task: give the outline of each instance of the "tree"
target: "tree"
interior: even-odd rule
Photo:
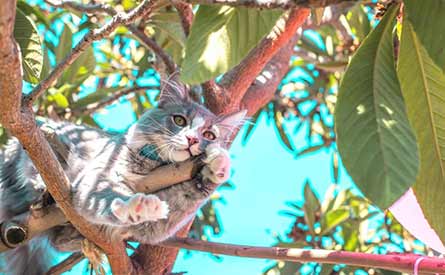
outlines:
[[[202,96],[208,108],[219,115],[244,107],[252,117],[271,100],[272,116],[281,138],[290,150],[294,150],[282,122],[291,108],[298,114],[298,99],[283,96],[283,86],[275,93],[282,79],[288,71],[288,63],[300,34],[299,30],[314,8],[314,13],[307,26],[315,28],[316,24],[327,25],[326,32],[332,31],[332,26],[340,27],[338,18],[351,9],[352,20],[362,22],[367,18],[362,6],[338,0],[265,2],[249,1],[119,1],[110,5],[69,1],[44,1],[50,6],[63,9],[59,13],[42,11],[21,1],[8,0],[0,6],[0,93],[0,120],[7,132],[17,137],[29,154],[61,211],[52,207],[26,213],[16,218],[14,225],[26,225],[27,237],[68,219],[86,238],[105,251],[114,274],[164,274],[169,272],[176,257],[178,246],[232,254],[304,261],[316,259],[330,263],[364,264],[359,259],[370,259],[372,264],[406,272],[412,270],[418,256],[389,256],[358,254],[343,252],[328,254],[314,250],[313,258],[298,250],[238,247],[204,243],[187,239],[175,239],[158,246],[141,245],[132,257],[126,257],[125,244],[114,244],[102,238],[97,228],[87,222],[73,210],[69,196],[69,183],[54,153],[63,153],[50,129],[40,129],[35,122],[35,113],[57,119],[62,118],[94,125],[91,114],[123,96],[132,95],[131,101],[138,115],[151,102],[144,92],[158,87],[137,83],[138,78],[155,69],[165,78],[179,70],[181,80],[195,87],[193,94],[198,101]],[[399,75],[394,68],[393,43],[400,40],[393,37],[394,16],[399,12],[398,4],[391,7],[375,30],[365,24],[357,24],[353,34],[362,44],[350,64],[342,82],[335,115],[339,151],[349,172],[368,197],[384,210],[416,181],[418,163],[416,142],[420,149],[420,160],[429,163],[439,179],[442,167],[430,155],[430,148],[422,150],[431,141],[440,148],[440,120],[435,128],[435,123],[441,113],[437,106],[429,104],[429,91],[437,99],[439,91],[434,81],[443,77],[434,62],[440,62],[439,42],[434,41],[425,48],[431,37],[424,28],[428,12],[441,10],[432,4],[417,14],[415,1],[405,1],[407,17],[398,55]],[[358,42],[343,32],[344,36],[334,42],[342,45],[340,51],[329,48],[322,52],[303,35],[300,40],[301,48],[317,52],[314,60],[323,77],[317,89],[330,88],[339,81],[341,71],[348,62],[348,57],[358,48]],[[71,50],[74,26],[64,25],[58,48],[46,39],[42,42],[36,30],[35,21],[44,26],[51,32],[51,20],[77,13],[82,20],[75,31],[84,34]],[[421,179],[415,186],[416,193],[434,229],[441,229],[440,215],[434,212],[441,198],[440,179],[433,182],[437,194],[432,201],[428,201],[431,195]],[[328,146],[334,141],[332,126],[320,121],[320,108],[316,108],[306,116],[311,125],[310,129],[321,137],[322,143],[309,148],[302,153]],[[195,163],[190,161],[178,167],[167,167],[141,184],[142,189],[149,182],[159,182],[159,176],[173,170],[178,170],[164,185],[174,184],[189,177]],[[418,133],[417,143],[408,121],[415,119],[420,103],[427,105],[424,119],[433,113],[432,125],[428,137],[415,122],[411,122]],[[98,82],[96,93],[79,97],[79,87],[94,72]],[[426,100],[414,101],[409,81],[420,75]],[[134,52],[130,61],[112,51],[111,39],[119,39],[119,45]],[[421,271],[434,272],[443,271],[436,258],[424,258]],[[103,61],[96,63],[91,45],[100,39]],[[324,94],[313,93],[309,98],[328,103],[330,90],[326,89]],[[33,87],[29,93],[22,95],[22,80]],[[121,73],[119,84],[112,83],[110,74]],[[368,163],[367,158],[376,149],[379,157]],[[332,17],[320,16],[327,5]],[[411,60],[413,48],[417,63],[402,65]],[[184,237],[189,229],[189,224],[177,236]],[[128,45],[129,38],[139,41],[138,45]],[[358,87],[366,93],[366,98],[355,92]],[[376,178],[371,171],[385,171]],[[376,195],[376,190],[385,190],[382,196]],[[402,93],[409,109],[406,114]],[[358,155],[354,148],[364,148]],[[248,33],[249,39],[238,39]],[[213,80],[224,73],[220,81]],[[195,15],[193,8],[200,5]]]

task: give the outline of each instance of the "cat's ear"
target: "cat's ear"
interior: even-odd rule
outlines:
[[[188,88],[183,84],[175,80],[171,79],[165,81],[161,79],[161,90],[159,99],[158,106],[162,108],[164,106],[169,104],[173,105],[177,105],[186,102],[190,102],[190,97],[188,92]]]
[[[246,120],[247,110],[242,110],[237,112],[226,115],[220,116],[218,119],[217,125],[223,127],[220,127],[222,131],[226,134],[230,134],[236,129],[243,125]]]

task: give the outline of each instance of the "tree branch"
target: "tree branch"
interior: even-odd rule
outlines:
[[[181,19],[181,22],[185,35],[188,36],[190,32],[191,26],[194,16],[193,12],[192,5],[182,0],[172,0],[173,5],[176,9]]]
[[[150,89],[159,89],[159,87],[153,86],[134,86],[136,87],[132,87],[118,91],[114,93],[110,96],[103,99],[98,102],[92,103],[88,105],[83,108],[76,110],[72,111],[76,114],[89,115],[100,109],[101,109],[111,104],[120,98],[127,95],[134,93],[136,93]]]
[[[295,262],[313,262],[331,264],[344,264],[353,266],[378,268],[406,273],[413,273],[414,267],[416,262],[419,258],[423,259],[418,266],[419,274],[445,274],[445,263],[443,259],[414,254],[397,254],[379,255],[367,253],[329,250],[270,247],[245,246],[202,241],[188,238],[177,238],[163,242],[162,245],[167,247],[182,248],[232,256],[255,258],[270,259]]]
[[[26,242],[45,231],[55,226],[68,222],[63,213],[56,205],[51,205],[43,208],[34,207],[29,211],[14,217],[4,222],[0,229],[0,234],[2,242],[0,242],[0,252],[8,250]],[[174,184],[180,183],[191,179],[202,166],[199,158],[179,163],[171,164],[162,166],[155,169],[149,174],[145,176],[141,176],[131,187],[137,192],[152,193],[158,191]],[[9,230],[18,228],[25,233],[22,239],[11,239],[7,237]]]
[[[176,71],[176,65],[170,56],[157,44],[155,40],[147,36],[144,31],[139,29],[136,25],[131,22],[131,24],[127,24],[127,28],[147,47],[153,51],[157,56],[166,66],[167,71],[170,75]],[[116,10],[108,4],[83,4],[75,1],[67,0],[60,1],[54,0],[45,0],[45,3],[55,7],[69,9],[82,12],[89,13],[87,14],[104,13],[113,16],[117,14]]]
[[[272,8],[289,9],[297,7],[312,8],[323,7],[340,3],[351,2],[358,2],[358,0],[282,0],[278,1],[274,0],[240,0],[236,1],[232,0],[185,0],[185,2],[194,4],[217,5],[225,5],[237,7],[239,6],[255,8],[274,9]]]
[[[281,17],[277,22],[270,34],[263,39],[254,49],[250,51],[246,58],[238,65],[226,74],[221,81],[221,85],[225,91],[225,97],[229,99],[229,108],[225,107],[228,111],[232,111],[238,109],[239,105],[247,90],[269,61],[280,49],[284,45],[293,37],[297,30],[304,22],[310,13],[310,10],[305,8],[292,9],[289,14]],[[210,97],[209,100],[213,100],[218,99]],[[215,105],[213,102],[211,105]]]
[[[47,275],[59,275],[71,270],[74,266],[75,265],[81,261],[84,257],[81,252],[75,252],[66,259],[58,264],[52,267],[46,274]]]
[[[254,82],[249,88],[242,99],[240,105],[240,109],[248,109],[248,116],[252,115],[271,100],[274,96],[277,88],[286,74],[289,68],[289,62],[292,55],[294,46],[301,35],[297,34],[268,62],[264,68],[262,73],[258,76]]]
[[[66,56],[62,62],[57,65],[47,78],[40,82],[33,90],[30,94],[24,97],[23,104],[25,106],[31,106],[34,100],[40,96],[43,92],[51,86],[54,81],[58,79],[65,69],[77,59],[81,54],[85,50],[95,41],[104,38],[109,35],[120,25],[128,25],[134,22],[136,19],[145,17],[152,11],[155,1],[144,0],[140,5],[128,13],[118,13],[112,17],[110,21],[100,28],[89,31],[67,56]]]

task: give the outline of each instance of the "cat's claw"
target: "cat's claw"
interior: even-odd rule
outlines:
[[[124,201],[118,198],[113,201],[111,205],[111,209],[114,216],[121,222],[125,225],[132,225],[150,221],[154,221],[167,218],[168,213],[169,211],[167,203],[165,201],[161,201],[157,196],[153,195],[148,195],[140,193],[137,193],[128,200]]]
[[[206,165],[202,168],[202,175],[203,179],[208,180],[214,183],[219,184],[227,181],[230,175],[230,157],[228,151],[216,144],[214,145],[209,145],[206,149],[206,156],[203,161]]]

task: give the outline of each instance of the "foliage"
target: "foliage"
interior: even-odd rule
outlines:
[[[337,185],[333,185],[327,190],[324,200],[319,200],[310,183],[306,182],[304,186],[304,203],[298,202],[288,202],[289,210],[283,212],[294,220],[290,230],[285,237],[278,236],[276,245],[281,247],[296,248],[340,250],[383,254],[390,253],[414,253],[429,254],[430,250],[410,235],[392,216],[389,212],[383,213],[371,205],[369,201],[356,194],[351,189],[339,190]],[[264,275],[271,275],[275,274],[284,275],[299,274],[300,272],[306,274],[356,274],[355,271],[361,269],[342,265],[328,265],[330,264],[277,262],[264,271]],[[369,268],[365,271],[369,274],[387,274],[387,270],[377,270]]]
[[[268,10],[263,11],[241,7],[237,8],[224,6],[211,6],[201,5],[197,11],[194,23],[191,30],[190,36],[187,40],[185,50],[185,56],[182,65],[181,77],[184,82],[192,84],[198,84],[216,77],[221,74],[227,71],[239,63],[247,54],[265,35],[269,33],[280,15],[282,11]]]
[[[409,188],[416,179],[418,164],[417,148],[414,134],[409,124],[396,71],[393,53],[393,29],[395,16],[399,6],[393,5],[373,32],[368,35],[352,59],[341,83],[335,115],[335,121],[338,143],[338,148],[344,164],[359,187],[366,192],[367,197],[383,209],[387,208]],[[366,64],[362,60],[370,60]]]
[[[444,115],[445,60],[442,50],[444,38],[439,35],[445,13],[443,1],[423,1],[404,0],[404,10],[395,4],[388,9],[380,5],[377,19],[373,17],[376,3],[350,3],[315,10],[298,42],[288,73],[277,90],[274,99],[252,118],[253,122],[265,111],[279,138],[290,153],[300,157],[324,148],[337,148],[348,171],[365,196],[384,210],[412,186],[430,224],[445,241],[445,222],[440,211],[445,194],[444,147]],[[119,27],[112,35],[96,42],[79,57],[37,103],[37,114],[57,120],[62,119],[101,127],[97,115],[117,100],[131,106],[135,118],[156,104],[160,75],[165,73],[162,63],[155,53],[125,27]],[[133,25],[154,41],[181,66],[182,80],[190,84],[198,84],[223,74],[238,64],[258,42],[272,30],[282,11],[217,6],[195,5],[195,20],[187,38],[176,9],[166,1],[161,1],[152,14]],[[387,213],[367,237],[362,234],[368,220],[377,210],[370,212],[372,203],[348,190],[329,193],[328,199],[320,202],[308,183],[304,187],[305,204],[292,204],[295,222],[287,240],[278,239],[279,245],[343,249],[353,251],[378,251],[388,247],[398,247],[398,252],[411,252],[417,244]],[[21,48],[26,94],[62,61],[88,30],[101,26],[111,18],[107,13],[90,14],[77,10],[58,9],[41,2],[34,6],[19,0],[14,34]],[[192,236],[202,239],[209,225],[216,235],[221,227],[214,208],[215,198],[207,204],[193,226]],[[139,2],[132,0],[106,0],[114,10],[131,10]],[[301,265],[279,263],[267,271],[295,272]],[[322,267],[313,264],[309,267],[316,272],[350,272],[344,267]],[[337,152],[331,158],[336,183],[339,163]],[[294,143],[299,132],[306,136],[308,147]],[[243,140],[247,141],[255,129],[249,125]],[[6,142],[7,132],[0,127],[0,142]],[[121,93],[131,87],[141,88],[129,93]],[[398,238],[404,238],[407,243],[399,244]],[[386,245],[382,246],[373,239],[378,239]],[[426,254],[425,247],[416,249]]]

